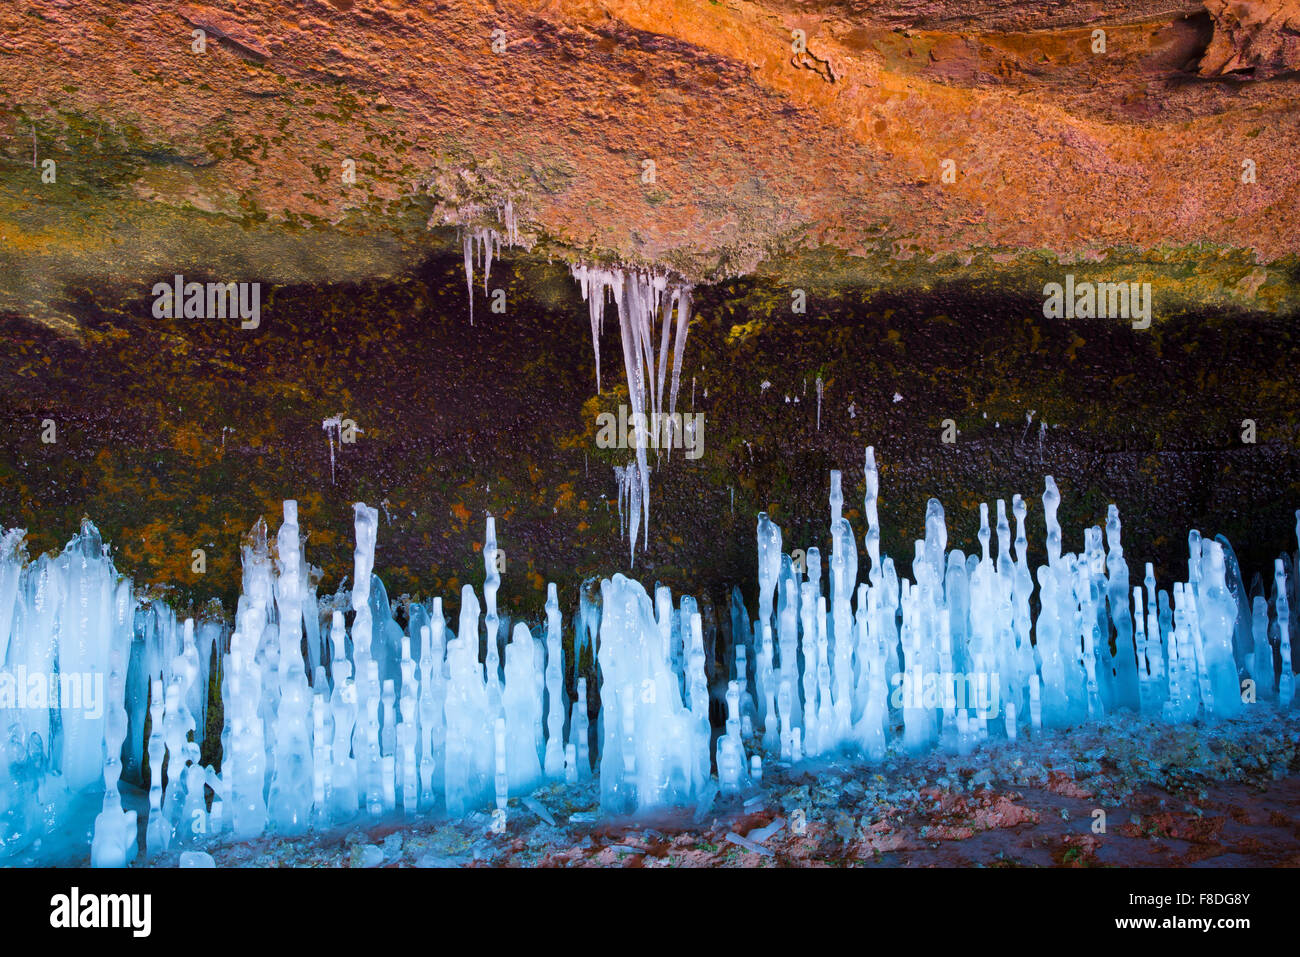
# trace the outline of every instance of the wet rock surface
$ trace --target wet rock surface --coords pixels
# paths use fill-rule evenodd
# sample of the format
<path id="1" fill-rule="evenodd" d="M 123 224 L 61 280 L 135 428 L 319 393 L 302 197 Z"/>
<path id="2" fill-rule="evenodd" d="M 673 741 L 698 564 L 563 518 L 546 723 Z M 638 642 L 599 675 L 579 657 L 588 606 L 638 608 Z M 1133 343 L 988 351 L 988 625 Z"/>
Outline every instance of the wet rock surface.
<path id="1" fill-rule="evenodd" d="M 504 316 L 485 311 L 470 325 L 460 257 L 437 257 L 395 281 L 278 290 L 256 331 L 217 321 L 155 320 L 148 299 L 122 289 L 91 288 L 77 307 L 88 338 L 79 344 L 23 318 L 0 319 L 13 361 L 0 367 L 0 406 L 12 426 L 0 451 L 0 523 L 27 528 L 30 554 L 62 547 L 86 515 L 96 522 L 121 571 L 197 611 L 214 596 L 231 612 L 239 585 L 239 541 L 260 516 L 275 517 L 286 497 L 298 500 L 307 560 L 322 569 L 322 594 L 332 593 L 351 571 L 352 502 L 365 501 L 381 511 L 376 568 L 392 597 L 441 595 L 454 615 L 461 585 L 481 583 L 483 516 L 494 514 L 507 559 L 501 601 L 510 614 L 540 617 L 546 581 L 558 583 L 568 642 L 580 581 L 628 567 L 613 470 L 634 453 L 597 446 L 597 416 L 627 402 L 619 371 L 597 395 L 588 324 L 576 288 L 561 266 L 510 255 L 495 267 L 492 283 L 509 294 Z M 678 409 L 704 415 L 700 457 L 652 456 L 651 534 L 631 571 L 724 608 L 732 584 L 756 601 L 755 516 L 765 510 L 784 529 L 787 548 L 825 544 L 829 469 L 843 469 L 846 517 L 863 534 L 863 448 L 874 444 L 881 469 L 882 549 L 906 562 L 931 495 L 944 503 L 951 547 L 977 551 L 978 504 L 1019 493 L 1029 501 L 1030 564 L 1045 562 L 1040 498 L 1046 473 L 1061 485 L 1065 546 L 1078 550 L 1086 525 L 1104 522 L 1108 503 L 1119 505 L 1129 563 L 1153 561 L 1162 584 L 1185 574 L 1187 531 L 1227 535 L 1249 580 L 1294 544 L 1294 513 L 1300 498 L 1293 373 L 1300 347 L 1290 315 L 1230 309 L 1162 314 L 1143 332 L 1120 321 L 1045 320 L 1028 274 L 1017 284 L 952 284 L 904 294 L 859 287 L 808 286 L 808 314 L 791 315 L 789 285 L 751 280 L 698 289 Z M 332 446 L 321 422 L 341 414 L 362 430 L 353 444 Z M 609 328 L 601 344 L 606 368 L 618 362 L 618 336 Z M 44 420 L 57 422 L 58 442 L 41 441 Z M 193 548 L 207 552 L 204 574 L 193 572 Z M 1254 444 L 1242 441 L 1244 420 L 1257 424 Z M 956 442 L 944 444 L 945 419 L 957 428 Z M 1225 261 L 1225 274 L 1252 267 Z"/>
<path id="2" fill-rule="evenodd" d="M 1300 71 L 1300 2 L 1293 0 L 1207 0 L 1206 7 L 1214 21 L 1214 34 L 1202 60 L 1200 73 L 1205 76 L 1233 75 L 1263 79 Z"/>
<path id="3" fill-rule="evenodd" d="M 315 0 L 291 12 L 268 0 L 173 5 L 84 0 L 75 4 L 7 4 L 0 12 L 0 238 L 0 307 L 75 333 L 79 321 L 64 301 L 104 276 L 149 277 L 177 266 L 305 283 L 391 275 L 455 238 L 427 230 L 497 220 L 496 203 L 512 198 L 525 243 L 549 253 L 662 265 L 698 281 L 737 277 L 818 247 L 843 253 L 860 277 L 882 272 L 896 279 L 938 257 L 949 274 L 963 274 L 971 254 L 1095 256 L 1119 249 L 1185 248 L 1207 267 L 1221 248 L 1244 250 L 1268 263 L 1294 256 L 1297 245 L 1296 94 L 1293 4 L 1163 3 L 807 3 L 689 0 L 563 0 L 543 6 L 508 2 L 488 10 L 475 2 L 332 4 Z M 1197 73 L 1248 75 L 1259 79 L 1208 82 Z M 1241 181 L 1242 158 L 1256 163 L 1258 181 Z M 41 181 L 44 160 L 57 162 L 57 181 Z"/>

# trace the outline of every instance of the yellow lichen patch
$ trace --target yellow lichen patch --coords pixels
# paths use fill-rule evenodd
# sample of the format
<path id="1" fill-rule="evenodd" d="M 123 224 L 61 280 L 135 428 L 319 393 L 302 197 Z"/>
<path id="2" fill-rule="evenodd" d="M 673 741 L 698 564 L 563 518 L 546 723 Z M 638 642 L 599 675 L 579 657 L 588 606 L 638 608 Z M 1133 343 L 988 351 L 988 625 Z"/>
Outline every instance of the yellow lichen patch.
<path id="1" fill-rule="evenodd" d="M 205 442 L 205 437 L 197 426 L 190 423 L 177 425 L 172 434 L 173 447 L 184 456 L 193 460 L 197 460 L 203 457 Z M 206 450 L 210 452 L 210 446 Z"/>
<path id="2" fill-rule="evenodd" d="M 757 318 L 746 323 L 732 326 L 727 336 L 726 341 L 727 345 L 732 345 L 743 342 L 753 335 L 761 330 L 763 325 L 762 321 Z"/>
<path id="3" fill-rule="evenodd" d="M 556 442 L 557 448 L 564 450 L 588 450 L 593 446 L 596 433 L 597 419 L 603 411 L 607 396 L 593 394 L 583 402 L 579 421 L 582 426 L 580 431 L 567 435 L 558 436 Z"/>
<path id="4" fill-rule="evenodd" d="M 132 531 L 120 544 L 121 553 L 131 567 L 148 569 L 148 579 L 155 581 L 182 582 L 192 580 L 192 549 L 196 546 L 190 535 L 171 523 L 161 519 L 156 519 Z"/>
<path id="5" fill-rule="evenodd" d="M 572 483 L 566 482 L 560 484 L 556 490 L 558 494 L 554 503 L 556 508 L 572 508 L 575 497 L 575 491 Z"/>

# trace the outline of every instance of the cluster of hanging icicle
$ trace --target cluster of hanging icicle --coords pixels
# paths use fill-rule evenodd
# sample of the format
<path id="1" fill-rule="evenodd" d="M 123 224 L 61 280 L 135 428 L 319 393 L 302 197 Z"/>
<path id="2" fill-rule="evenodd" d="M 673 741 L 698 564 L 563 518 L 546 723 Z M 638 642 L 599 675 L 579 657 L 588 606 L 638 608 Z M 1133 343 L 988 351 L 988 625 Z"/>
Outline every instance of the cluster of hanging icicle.
<path id="1" fill-rule="evenodd" d="M 570 267 L 589 309 L 598 393 L 601 385 L 599 344 L 607 301 L 612 298 L 617 311 L 630 407 L 628 420 L 634 423 L 635 460 L 617 471 L 621 525 L 624 501 L 628 504 L 627 521 L 631 554 L 634 559 L 639 526 L 644 520 L 645 540 L 649 537 L 650 519 L 648 446 L 660 447 L 659 436 L 652 441 L 648 431 L 675 428 L 675 412 L 692 301 L 690 285 L 659 273 L 575 265 Z M 671 450 L 674 437 L 669 433 L 665 444 Z M 664 402 L 666 382 L 668 386 L 667 406 Z M 672 372 L 669 378 L 670 348 Z"/>
<path id="2" fill-rule="evenodd" d="M 504 235 L 495 228 L 480 225 L 464 228 L 462 234 L 464 264 L 469 302 L 470 321 L 473 325 L 474 292 L 473 282 L 476 257 L 483 272 L 483 291 L 488 295 L 490 271 L 493 258 L 499 258 L 503 244 L 512 248 L 519 245 L 520 240 L 517 219 L 512 200 L 507 199 L 497 205 L 496 212 L 504 230 Z M 464 212 L 477 213 L 479 208 L 475 207 Z"/>
<path id="3" fill-rule="evenodd" d="M 628 533 L 633 562 L 639 533 L 644 523 L 644 543 L 649 539 L 650 516 L 648 447 L 670 449 L 682 437 L 671 434 L 679 421 L 674 416 L 692 304 L 690 284 L 659 272 L 576 264 L 569 267 L 588 305 L 598 394 L 601 390 L 600 338 L 603 332 L 605 306 L 612 299 L 617 312 L 630 407 L 628 419 L 634 426 L 635 459 L 625 467 L 616 468 L 620 508 L 620 533 Z M 518 222 L 511 199 L 496 207 L 505 234 L 489 226 L 466 227 L 462 233 L 464 264 L 472 324 L 475 267 L 482 269 L 484 290 L 487 294 L 492 260 L 499 257 L 503 244 L 511 248 L 519 244 Z"/>

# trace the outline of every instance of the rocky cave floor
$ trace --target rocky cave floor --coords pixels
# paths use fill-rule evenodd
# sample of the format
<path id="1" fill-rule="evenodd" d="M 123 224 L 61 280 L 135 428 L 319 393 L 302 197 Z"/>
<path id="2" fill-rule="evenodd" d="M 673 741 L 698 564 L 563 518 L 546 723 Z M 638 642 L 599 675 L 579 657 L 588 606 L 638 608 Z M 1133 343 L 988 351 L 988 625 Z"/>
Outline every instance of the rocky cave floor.
<path id="1" fill-rule="evenodd" d="M 853 765 L 841 759 L 768 769 L 760 785 L 704 804 L 631 819 L 600 816 L 598 782 L 547 785 L 525 799 L 510 799 L 505 834 L 492 834 L 489 813 L 478 811 L 465 820 L 392 820 L 337 829 L 301 838 L 203 845 L 221 867 L 493 867 L 1060 866 L 1300 866 L 1300 723 L 1266 705 L 1256 705 L 1244 718 L 1176 727 L 1125 713 L 1098 724 L 1012 743 L 995 741 L 966 756 L 936 753 L 915 757 L 893 749 L 879 765 Z M 177 866 L 186 847 L 175 847 L 151 861 L 155 867 Z M 805 821 L 802 834 L 793 833 L 801 810 Z"/>

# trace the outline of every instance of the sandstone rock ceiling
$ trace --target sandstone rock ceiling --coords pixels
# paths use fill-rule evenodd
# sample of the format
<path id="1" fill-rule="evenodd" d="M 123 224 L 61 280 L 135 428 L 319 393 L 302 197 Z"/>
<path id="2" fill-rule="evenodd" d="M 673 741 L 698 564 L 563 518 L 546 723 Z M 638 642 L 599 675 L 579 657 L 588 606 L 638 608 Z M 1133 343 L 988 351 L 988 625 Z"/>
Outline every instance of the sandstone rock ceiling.
<path id="1" fill-rule="evenodd" d="M 1093 258 L 1110 249 L 1214 244 L 1274 261 L 1296 253 L 1299 125 L 1295 4 L 1180 0 L 1072 3 L 1025 0 L 799 2 L 792 0 L 550 0 L 544 3 L 229 0 L 211 5 L 52 0 L 0 5 L 0 255 L 11 291 L 26 262 L 48 258 L 42 269 L 130 278 L 139 265 L 203 234 L 210 256 L 257 255 L 257 244 L 212 223 L 311 237 L 316 247 L 335 229 L 360 238 L 324 254 L 275 250 L 282 272 L 323 278 L 384 269 L 374 238 L 405 235 L 413 217 L 435 226 L 496 221 L 495 203 L 512 198 L 526 241 L 547 252 L 667 265 L 696 280 L 743 274 L 790 250 L 829 247 L 849 256 L 909 258 L 988 251 L 1009 257 L 1033 249 Z M 43 188 L 33 160 L 50 156 L 60 164 L 60 189 Z M 355 161 L 357 185 L 342 183 L 341 163 Z M 206 53 L 192 52 L 192 30 L 208 33 Z M 1257 182 L 1240 182 L 1245 158 L 1257 164 Z M 794 30 L 806 32 L 807 52 L 792 52 Z M 941 163 L 955 163 L 956 182 L 941 183 Z M 655 183 L 641 182 L 645 159 L 656 162 Z M 1106 53 L 1092 52 L 1096 29 L 1106 31 Z M 493 30 L 504 31 L 505 51 L 492 52 Z"/>

